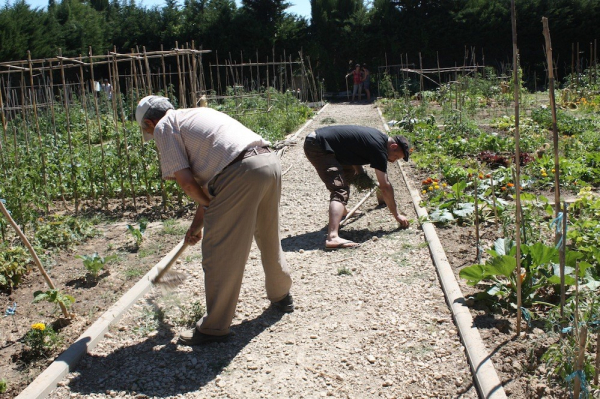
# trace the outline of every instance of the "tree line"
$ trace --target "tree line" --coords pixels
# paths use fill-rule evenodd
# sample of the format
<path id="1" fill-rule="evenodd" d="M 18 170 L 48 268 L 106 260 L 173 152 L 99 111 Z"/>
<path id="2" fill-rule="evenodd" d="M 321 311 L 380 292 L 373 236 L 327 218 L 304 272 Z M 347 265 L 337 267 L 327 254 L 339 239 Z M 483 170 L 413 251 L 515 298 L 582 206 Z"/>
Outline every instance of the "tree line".
<path id="1" fill-rule="evenodd" d="M 377 67 L 407 63 L 419 67 L 421 58 L 424 68 L 446 67 L 475 62 L 499 68 L 512 62 L 510 0 L 374 0 L 368 3 L 362 0 L 311 0 L 311 18 L 307 19 L 288 12 L 290 4 L 283 0 L 243 0 L 239 8 L 233 0 L 186 0 L 181 4 L 174 0 L 167 0 L 164 6 L 145 7 L 133 0 L 49 0 L 47 8 L 32 8 L 23 0 L 18 0 L 0 7 L 0 61 L 27 59 L 28 49 L 34 59 L 55 56 L 60 48 L 64 56 L 86 56 L 90 45 L 96 54 L 106 53 L 115 47 L 119 53 L 144 46 L 148 51 L 171 48 L 194 41 L 196 47 L 219 52 L 220 57 L 253 59 L 286 53 L 296 58 L 299 51 L 310 58 L 315 74 L 324 81 L 327 91 L 345 89 L 344 79 L 350 61 L 369 64 L 372 73 Z M 531 82 L 533 71 L 537 72 L 538 88 L 545 80 L 545 60 L 541 18 L 549 17 L 553 48 L 559 78 L 571 72 L 572 67 L 586 68 L 595 61 L 595 41 L 600 35 L 600 0 L 516 0 L 520 60 L 525 77 Z"/>

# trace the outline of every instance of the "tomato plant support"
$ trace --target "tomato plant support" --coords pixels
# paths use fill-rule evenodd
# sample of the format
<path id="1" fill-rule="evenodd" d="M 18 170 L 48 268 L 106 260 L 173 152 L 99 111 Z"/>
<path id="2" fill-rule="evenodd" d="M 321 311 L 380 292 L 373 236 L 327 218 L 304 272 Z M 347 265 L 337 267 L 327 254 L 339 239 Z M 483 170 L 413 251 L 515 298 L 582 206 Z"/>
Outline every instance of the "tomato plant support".
<path id="1" fill-rule="evenodd" d="M 31 60 L 31 54 L 28 49 L 28 59 L 29 73 L 31 89 L 31 103 L 33 112 L 33 116 L 35 128 L 38 138 L 39 151 L 42 165 L 42 169 L 43 191 L 44 195 L 43 202 L 47 213 L 49 211 L 48 198 L 48 192 L 47 190 L 48 186 L 47 173 L 46 156 L 44 147 L 41 135 L 38 114 L 37 105 L 33 75 L 33 66 Z"/>
<path id="2" fill-rule="evenodd" d="M 515 182 L 514 182 L 516 194 L 515 200 L 516 204 L 515 223 L 516 227 L 515 231 L 516 237 L 516 266 L 517 306 L 517 312 L 516 333 L 519 337 L 521 330 L 521 309 L 522 305 L 521 290 L 521 214 L 520 187 L 520 152 L 519 115 L 519 96 L 520 86 L 518 68 L 519 63 L 518 58 L 517 35 L 516 16 L 515 0 L 511 0 L 512 43 L 513 45 L 513 69 L 514 91 L 515 125 Z"/>
<path id="3" fill-rule="evenodd" d="M 90 165 L 93 165 L 92 157 L 90 125 L 89 120 L 86 91 L 85 86 L 83 64 L 83 57 L 80 53 L 79 58 L 81 62 L 79 65 L 80 80 L 80 89 L 81 105 L 83 109 L 86 126 L 87 149 L 88 151 L 88 162 L 90 166 L 88 172 L 88 177 L 90 185 L 90 191 L 92 198 L 94 204 L 96 200 L 96 195 L 94 186 L 93 169 Z M 92 89 L 93 92 L 93 86 Z"/>
<path id="4" fill-rule="evenodd" d="M 61 77 L 62 81 L 64 109 L 65 113 L 65 118 L 68 141 L 69 154 L 71 166 L 71 179 L 73 188 L 75 215 L 78 215 L 79 201 L 78 186 L 76 176 L 76 168 L 73 151 L 71 129 L 68 94 L 66 76 L 65 78 L 64 64 L 62 56 L 62 51 L 59 47 L 59 54 Z"/>
<path id="5" fill-rule="evenodd" d="M 103 175 L 103 190 L 102 205 L 106 211 L 108 208 L 108 204 L 107 197 L 108 199 L 107 186 L 107 179 L 105 161 L 105 153 L 102 126 L 100 118 L 100 112 L 98 102 L 98 95 L 93 96 L 97 123 L 101 154 L 101 167 Z M 95 81 L 93 62 L 92 48 L 90 45 L 88 48 L 88 53 L 90 68 L 90 77 L 93 85 Z"/>
<path id="6" fill-rule="evenodd" d="M 119 134 L 118 120 L 121 120 L 121 130 L 123 134 L 123 141 L 129 180 L 134 209 L 137 214 L 136 190 L 133 181 L 131 166 L 131 162 L 127 137 L 127 132 L 122 99 L 119 81 L 118 68 L 116 56 L 116 47 L 114 47 L 113 62 L 112 66 L 113 68 L 113 72 L 112 76 L 114 81 L 112 98 L 113 102 L 113 108 L 115 115 L 115 128 L 118 138 Z M 123 192 L 123 198 L 126 196 Z"/>

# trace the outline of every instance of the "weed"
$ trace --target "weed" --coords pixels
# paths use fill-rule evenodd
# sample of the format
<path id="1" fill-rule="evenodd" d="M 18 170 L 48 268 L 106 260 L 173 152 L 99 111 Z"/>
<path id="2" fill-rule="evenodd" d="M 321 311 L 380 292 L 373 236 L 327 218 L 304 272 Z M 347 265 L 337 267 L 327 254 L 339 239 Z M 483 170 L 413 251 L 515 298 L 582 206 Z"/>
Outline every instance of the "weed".
<path id="1" fill-rule="evenodd" d="M 181 314 L 179 318 L 175 321 L 177 325 L 188 327 L 193 327 L 196 323 L 199 320 L 203 317 L 206 311 L 205 308 L 200 301 L 196 301 L 188 305 L 182 305 L 180 308 Z"/>
<path id="2" fill-rule="evenodd" d="M 162 230 L 160 234 L 168 235 L 183 236 L 186 232 L 188 228 L 184 225 L 179 223 L 176 219 L 169 219 L 164 221 Z"/>
<path id="3" fill-rule="evenodd" d="M 343 267 L 338 268 L 338 273 L 336 273 L 340 276 L 345 275 L 352 275 L 352 271 L 346 267 L 345 266 L 341 266 Z"/>
<path id="4" fill-rule="evenodd" d="M 133 331 L 141 335 L 146 335 L 151 332 L 157 330 L 160 324 L 164 322 L 165 314 L 163 310 L 155 306 L 146 306 L 142 308 L 142 313 L 140 317 L 136 322 L 136 326 L 133 328 Z"/>
<path id="5" fill-rule="evenodd" d="M 7 387 L 8 388 L 6 379 L 2 378 L 1 380 L 0 378 L 0 394 L 5 393 L 7 391 Z"/>
<path id="6" fill-rule="evenodd" d="M 140 269 L 135 267 L 132 267 L 125 270 L 124 274 L 127 279 L 133 279 L 143 275 L 144 273 L 144 271 Z"/>

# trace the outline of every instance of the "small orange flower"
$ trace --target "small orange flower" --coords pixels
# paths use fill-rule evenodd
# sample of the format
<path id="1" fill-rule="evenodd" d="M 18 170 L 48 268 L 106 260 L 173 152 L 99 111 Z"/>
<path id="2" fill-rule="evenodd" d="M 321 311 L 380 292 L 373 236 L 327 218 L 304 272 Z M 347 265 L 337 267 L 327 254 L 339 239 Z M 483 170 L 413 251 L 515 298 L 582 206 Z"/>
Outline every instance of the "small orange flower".
<path id="1" fill-rule="evenodd" d="M 507 188 L 504 186 L 502 187 L 501 188 L 502 191 L 506 191 Z"/>
<path id="2" fill-rule="evenodd" d="M 514 184 L 513 183 L 509 183 L 508 182 L 507 187 L 514 187 Z"/>

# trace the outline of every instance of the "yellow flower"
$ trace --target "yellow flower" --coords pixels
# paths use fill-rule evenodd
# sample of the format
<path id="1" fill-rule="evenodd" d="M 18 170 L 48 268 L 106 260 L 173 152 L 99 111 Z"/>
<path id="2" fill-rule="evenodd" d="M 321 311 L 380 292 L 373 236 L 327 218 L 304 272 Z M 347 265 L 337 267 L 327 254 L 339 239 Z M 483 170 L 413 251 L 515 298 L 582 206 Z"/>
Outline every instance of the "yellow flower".
<path id="1" fill-rule="evenodd" d="M 433 189 L 433 186 L 431 186 L 427 189 L 430 191 L 434 190 Z"/>
<path id="2" fill-rule="evenodd" d="M 34 330 L 44 331 L 46 328 L 45 324 L 43 323 L 36 323 L 34 324 L 30 327 Z"/>
<path id="3" fill-rule="evenodd" d="M 442 187 L 446 187 L 448 185 L 446 183 L 442 183 Z"/>
<path id="4" fill-rule="evenodd" d="M 555 173 L 555 169 L 554 168 L 550 171 L 553 173 Z"/>
<path id="5" fill-rule="evenodd" d="M 547 177 L 548 176 L 547 173 L 543 172 L 545 173 L 542 173 L 542 177 Z"/>
<path id="6" fill-rule="evenodd" d="M 428 192 L 426 190 L 422 190 L 422 194 L 426 194 Z"/>

